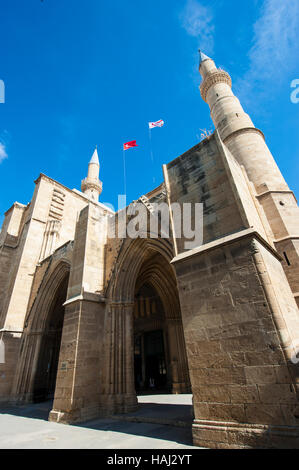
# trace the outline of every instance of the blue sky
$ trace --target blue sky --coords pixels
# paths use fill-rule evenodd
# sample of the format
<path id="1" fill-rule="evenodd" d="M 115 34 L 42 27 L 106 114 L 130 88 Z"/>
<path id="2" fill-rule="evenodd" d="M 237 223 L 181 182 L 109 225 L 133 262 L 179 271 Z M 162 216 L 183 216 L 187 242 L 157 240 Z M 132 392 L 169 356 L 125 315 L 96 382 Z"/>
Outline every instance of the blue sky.
<path id="1" fill-rule="evenodd" d="M 41 171 L 68 187 L 80 189 L 80 182 L 86 175 L 88 162 L 97 143 L 101 165 L 100 177 L 104 186 L 101 201 L 116 204 L 118 194 L 124 192 L 122 143 L 136 138 L 139 147 L 126 152 L 128 200 L 136 199 L 154 186 L 162 181 L 162 164 L 173 159 L 196 144 L 200 140 L 201 129 L 213 129 L 208 107 L 199 96 L 198 51 L 199 46 L 232 76 L 234 90 L 257 127 L 263 130 L 268 144 L 290 187 L 299 195 L 299 137 L 298 128 L 299 106 L 290 101 L 292 79 L 299 78 L 298 36 L 299 32 L 299 2 L 292 0 L 162 0 L 116 0 L 108 2 L 99 0 L 0 0 L 0 77 L 5 83 L 5 103 L 0 105 L 0 168 L 1 188 L 0 215 L 16 200 L 25 204 L 31 200 L 35 180 Z M 165 127 L 151 131 L 155 163 L 151 162 L 147 122 L 161 119 L 165 120 Z"/>

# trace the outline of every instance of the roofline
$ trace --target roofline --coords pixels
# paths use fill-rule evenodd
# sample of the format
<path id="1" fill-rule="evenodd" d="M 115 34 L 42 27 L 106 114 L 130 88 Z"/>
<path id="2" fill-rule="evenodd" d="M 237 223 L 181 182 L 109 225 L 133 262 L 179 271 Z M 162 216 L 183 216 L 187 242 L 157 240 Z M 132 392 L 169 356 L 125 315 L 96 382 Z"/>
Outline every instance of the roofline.
<path id="1" fill-rule="evenodd" d="M 152 197 L 153 197 L 157 194 L 158 194 L 163 190 L 163 186 L 164 182 L 163 181 L 160 185 L 144 195 L 150 199 Z"/>
<path id="2" fill-rule="evenodd" d="M 111 209 L 103 204 L 99 202 L 93 201 L 86 196 L 78 190 L 76 189 L 71 189 L 62 184 L 50 177 L 42 173 L 41 172 L 39 176 L 34 182 L 35 184 L 39 184 L 37 183 L 42 179 L 50 180 L 50 181 L 55 183 L 69 192 L 79 197 L 84 200 L 84 201 L 93 203 L 94 205 L 99 206 L 108 211 L 111 211 Z"/>
<path id="3" fill-rule="evenodd" d="M 4 215 L 6 215 L 12 210 L 14 209 L 12 208 L 18 207 L 24 209 L 26 209 L 30 203 L 30 201 L 27 205 L 17 202 L 16 200 L 10 207 L 10 208 L 5 211 L 7 212 L 4 212 Z"/>
<path id="4" fill-rule="evenodd" d="M 192 153 L 196 150 L 200 150 L 200 148 L 208 143 L 211 138 L 215 136 L 215 130 L 214 132 L 201 141 L 199 143 L 192 147 L 188 150 L 175 158 L 169 162 L 165 164 L 167 168 L 168 168 L 172 167 L 177 160 L 187 157 L 188 155 Z"/>

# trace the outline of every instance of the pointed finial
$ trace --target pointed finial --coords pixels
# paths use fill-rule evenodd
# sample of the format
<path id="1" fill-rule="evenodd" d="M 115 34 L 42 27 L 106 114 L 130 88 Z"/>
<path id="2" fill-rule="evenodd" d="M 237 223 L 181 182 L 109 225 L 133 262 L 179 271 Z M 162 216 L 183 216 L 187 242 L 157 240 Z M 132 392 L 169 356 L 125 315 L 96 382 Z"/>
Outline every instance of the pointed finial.
<path id="1" fill-rule="evenodd" d="M 99 161 L 97 149 L 97 145 L 96 147 L 93 154 L 91 159 L 90 162 L 91 163 L 95 163 L 99 165 Z"/>
<path id="2" fill-rule="evenodd" d="M 199 49 L 199 54 L 200 64 L 206 60 L 211 60 L 210 57 L 209 57 L 206 55 Z"/>

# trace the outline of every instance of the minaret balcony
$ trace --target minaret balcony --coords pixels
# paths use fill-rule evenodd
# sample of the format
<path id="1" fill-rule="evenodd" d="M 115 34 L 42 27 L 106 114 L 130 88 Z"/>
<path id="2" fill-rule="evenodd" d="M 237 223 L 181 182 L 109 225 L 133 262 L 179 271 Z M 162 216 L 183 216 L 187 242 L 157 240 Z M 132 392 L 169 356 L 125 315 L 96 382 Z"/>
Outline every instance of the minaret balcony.
<path id="1" fill-rule="evenodd" d="M 92 179 L 87 177 L 81 181 L 81 189 L 83 192 L 87 190 L 92 189 L 99 192 L 100 194 L 102 191 L 102 181 L 101 181 L 98 179 Z"/>

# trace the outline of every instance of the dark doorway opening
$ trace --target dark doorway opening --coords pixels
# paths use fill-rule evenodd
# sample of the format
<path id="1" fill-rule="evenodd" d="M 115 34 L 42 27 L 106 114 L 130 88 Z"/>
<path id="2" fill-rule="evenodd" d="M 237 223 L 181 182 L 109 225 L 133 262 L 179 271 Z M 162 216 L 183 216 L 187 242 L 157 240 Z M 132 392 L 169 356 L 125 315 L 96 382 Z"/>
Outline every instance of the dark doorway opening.
<path id="1" fill-rule="evenodd" d="M 171 391 L 171 373 L 169 361 L 169 355 L 166 330 L 167 331 L 166 319 L 162 302 L 158 294 L 152 285 L 146 283 L 138 290 L 135 301 L 134 322 L 134 358 L 135 388 L 137 393 L 160 393 Z"/>
<path id="2" fill-rule="evenodd" d="M 135 383 L 136 391 L 148 391 L 155 392 L 168 391 L 169 389 L 167 382 L 167 373 L 165 351 L 163 335 L 163 330 L 156 330 L 137 335 L 135 338 Z"/>
<path id="3" fill-rule="evenodd" d="M 41 335 L 39 355 L 34 382 L 33 399 L 34 403 L 52 400 L 54 397 L 58 365 L 60 348 L 62 333 L 64 314 L 64 309 L 63 305 L 66 299 L 69 275 L 67 275 L 61 283 L 50 306 L 44 331 Z"/>
<path id="4" fill-rule="evenodd" d="M 134 306 L 134 356 L 135 390 L 138 395 L 169 393 L 176 394 L 190 392 L 190 384 L 183 327 L 181 317 L 176 281 L 171 267 L 159 253 L 148 257 L 140 269 L 135 285 Z"/>

